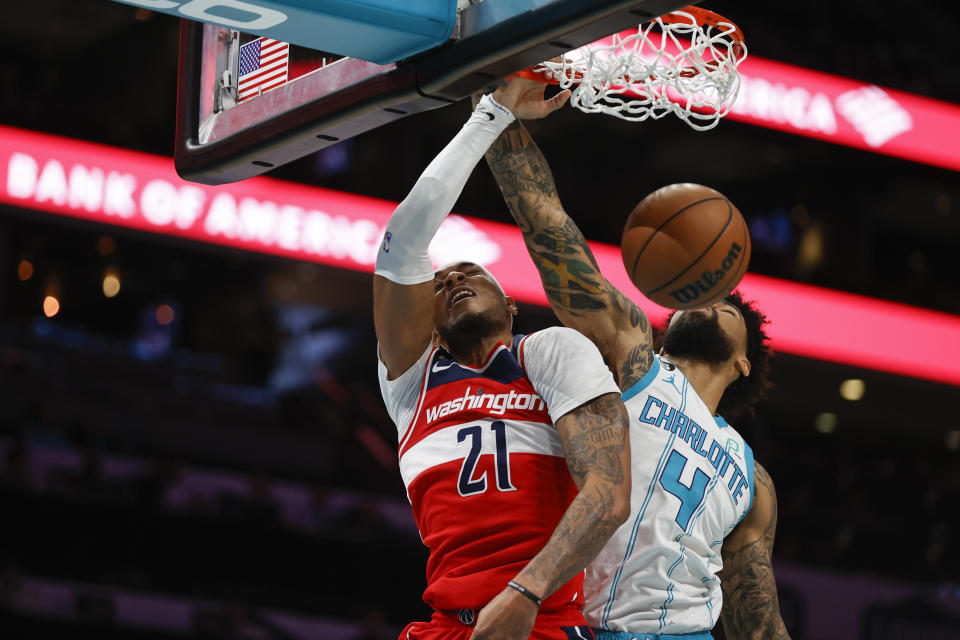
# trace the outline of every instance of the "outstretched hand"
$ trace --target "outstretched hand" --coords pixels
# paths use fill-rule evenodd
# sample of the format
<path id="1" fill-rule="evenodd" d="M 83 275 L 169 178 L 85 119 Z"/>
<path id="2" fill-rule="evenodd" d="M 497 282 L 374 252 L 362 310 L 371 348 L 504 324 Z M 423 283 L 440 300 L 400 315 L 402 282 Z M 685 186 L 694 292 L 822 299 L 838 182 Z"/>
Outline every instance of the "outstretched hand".
<path id="1" fill-rule="evenodd" d="M 519 76 L 513 76 L 505 85 L 497 88 L 492 96 L 495 101 L 511 111 L 518 120 L 543 118 L 562 107 L 567 101 L 571 94 L 570 90 L 563 90 L 548 100 L 544 98 L 546 83 Z"/>

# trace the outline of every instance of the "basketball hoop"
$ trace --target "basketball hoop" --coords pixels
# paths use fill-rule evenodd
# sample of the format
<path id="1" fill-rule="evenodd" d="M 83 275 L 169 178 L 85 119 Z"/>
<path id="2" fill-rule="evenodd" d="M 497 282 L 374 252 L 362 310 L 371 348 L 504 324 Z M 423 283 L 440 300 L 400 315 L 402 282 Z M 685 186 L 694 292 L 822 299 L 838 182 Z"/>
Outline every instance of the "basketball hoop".
<path id="1" fill-rule="evenodd" d="M 696 7 L 687 7 L 568 53 L 558 59 L 545 62 L 519 73 L 525 77 L 556 84 L 565 89 L 575 85 L 570 101 L 571 105 L 587 113 L 603 113 L 631 121 L 661 118 L 672 112 L 696 130 L 710 130 L 728 113 L 738 93 L 741 79 L 736 67 L 748 56 L 742 32 L 735 24 L 715 13 Z"/>

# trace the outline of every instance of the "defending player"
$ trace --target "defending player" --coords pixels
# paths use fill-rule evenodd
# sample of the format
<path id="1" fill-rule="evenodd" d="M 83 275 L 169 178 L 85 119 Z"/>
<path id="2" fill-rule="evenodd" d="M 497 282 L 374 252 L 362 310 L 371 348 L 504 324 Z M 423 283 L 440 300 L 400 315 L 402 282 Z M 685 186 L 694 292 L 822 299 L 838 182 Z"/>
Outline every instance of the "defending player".
<path id="1" fill-rule="evenodd" d="M 563 640 L 593 637 L 581 613 L 583 570 L 629 513 L 630 469 L 626 413 L 617 387 L 595 346 L 572 329 L 556 327 L 524 337 L 511 334 L 516 306 L 490 274 L 479 265 L 462 262 L 434 271 L 427 253 L 428 244 L 453 205 L 475 165 L 513 117 L 515 84 L 497 89 L 499 105 L 488 98 L 479 105 L 457 136 L 431 163 L 389 221 L 374 276 L 374 316 L 379 345 L 379 378 L 386 406 L 398 428 L 400 469 L 421 535 L 430 550 L 424 599 L 435 611 L 429 623 L 411 623 L 400 637 L 406 640 L 511 639 Z M 540 117 L 562 105 L 562 100 L 527 102 L 518 116 Z"/>
<path id="2" fill-rule="evenodd" d="M 651 325 L 643 312 L 603 277 L 583 236 L 561 206 L 547 161 L 520 123 L 512 123 L 490 149 L 487 158 L 539 272 L 551 306 L 562 322 L 588 336 L 598 347 L 609 367 L 614 371 L 630 416 L 633 486 L 630 517 L 586 571 L 584 613 L 600 640 L 683 635 L 690 640 L 708 639 L 722 607 L 725 634 L 732 640 L 788 637 L 779 612 L 777 592 L 770 560 L 777 518 L 776 495 L 768 473 L 754 461 L 748 444 L 717 413 L 747 408 L 766 393 L 768 358 L 763 315 L 735 294 L 708 308 L 677 313 L 671 317 L 660 356 L 654 355 Z M 544 84 L 526 80 L 520 102 L 542 100 Z"/>

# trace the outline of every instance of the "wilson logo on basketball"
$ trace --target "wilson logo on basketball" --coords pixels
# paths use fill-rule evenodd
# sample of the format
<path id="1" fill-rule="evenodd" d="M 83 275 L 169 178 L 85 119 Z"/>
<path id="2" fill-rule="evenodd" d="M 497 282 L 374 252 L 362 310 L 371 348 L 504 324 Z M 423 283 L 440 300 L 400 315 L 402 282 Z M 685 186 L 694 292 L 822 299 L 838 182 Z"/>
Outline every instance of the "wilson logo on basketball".
<path id="1" fill-rule="evenodd" d="M 685 305 L 710 292 L 717 285 L 723 282 L 728 272 L 738 264 L 738 259 L 743 249 L 737 242 L 733 242 L 727 255 L 721 262 L 721 269 L 703 272 L 699 279 L 692 283 L 668 292 L 678 302 Z"/>

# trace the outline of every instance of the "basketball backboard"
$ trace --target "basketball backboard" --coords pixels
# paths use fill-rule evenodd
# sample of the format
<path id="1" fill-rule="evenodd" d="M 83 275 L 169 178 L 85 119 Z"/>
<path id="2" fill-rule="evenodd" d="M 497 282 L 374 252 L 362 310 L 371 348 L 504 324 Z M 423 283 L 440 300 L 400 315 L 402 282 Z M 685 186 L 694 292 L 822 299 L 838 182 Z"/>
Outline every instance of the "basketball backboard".
<path id="1" fill-rule="evenodd" d="M 233 182 L 254 176 L 343 140 L 406 116 L 454 103 L 496 83 L 499 79 L 587 43 L 687 5 L 687 0 L 462 0 L 451 36 L 444 44 L 408 58 L 384 63 L 284 43 L 222 26 L 182 19 L 180 37 L 179 80 L 175 165 L 183 178 L 212 185 Z M 358 28 L 356 38 L 364 38 L 365 29 Z"/>

